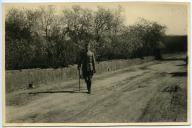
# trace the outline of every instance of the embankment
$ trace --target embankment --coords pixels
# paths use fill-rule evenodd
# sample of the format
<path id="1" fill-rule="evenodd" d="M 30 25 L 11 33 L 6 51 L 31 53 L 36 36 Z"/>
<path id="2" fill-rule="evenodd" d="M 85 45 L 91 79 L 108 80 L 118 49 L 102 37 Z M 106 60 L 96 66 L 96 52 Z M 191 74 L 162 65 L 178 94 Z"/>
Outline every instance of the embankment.
<path id="1" fill-rule="evenodd" d="M 79 78 L 78 77 L 78 74 L 77 65 L 72 65 L 70 66 L 65 68 L 51 69 L 53 68 L 45 69 L 33 69 L 13 70 L 7 70 L 6 73 L 6 92 L 11 92 L 22 89 L 26 89 L 30 83 L 33 83 L 34 86 L 37 87 L 40 85 L 41 85 L 52 82 L 61 82 Z M 105 72 L 114 71 L 120 69 L 125 68 L 131 65 L 142 63 L 148 61 L 149 61 L 153 58 L 152 57 L 148 57 L 143 60 L 138 59 L 120 60 L 104 61 L 96 64 L 96 68 L 97 74 L 100 74 Z"/>

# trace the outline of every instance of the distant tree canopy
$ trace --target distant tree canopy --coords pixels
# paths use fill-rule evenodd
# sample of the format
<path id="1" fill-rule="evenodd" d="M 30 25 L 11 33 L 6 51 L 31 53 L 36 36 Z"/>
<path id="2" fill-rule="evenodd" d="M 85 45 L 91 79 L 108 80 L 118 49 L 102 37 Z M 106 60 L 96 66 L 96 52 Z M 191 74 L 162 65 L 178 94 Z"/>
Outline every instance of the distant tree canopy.
<path id="1" fill-rule="evenodd" d="M 62 13 L 56 13 L 57 10 L 52 6 L 49 6 L 45 8 L 41 7 L 33 10 L 27 9 L 16 9 L 14 8 L 9 11 L 6 17 L 5 25 L 6 39 L 6 69 L 40 68 L 59 67 L 64 67 L 76 63 L 78 55 L 85 43 L 90 42 L 92 50 L 95 52 L 97 61 L 116 59 L 126 59 L 132 57 L 142 57 L 148 55 L 155 55 L 154 51 L 160 48 L 160 43 L 165 35 L 165 31 L 166 27 L 155 22 L 148 21 L 144 19 L 140 19 L 136 24 L 130 26 L 126 26 L 123 19 L 121 6 L 113 10 L 100 7 L 95 11 L 82 8 L 79 6 L 74 6 L 70 9 L 63 9 Z"/>

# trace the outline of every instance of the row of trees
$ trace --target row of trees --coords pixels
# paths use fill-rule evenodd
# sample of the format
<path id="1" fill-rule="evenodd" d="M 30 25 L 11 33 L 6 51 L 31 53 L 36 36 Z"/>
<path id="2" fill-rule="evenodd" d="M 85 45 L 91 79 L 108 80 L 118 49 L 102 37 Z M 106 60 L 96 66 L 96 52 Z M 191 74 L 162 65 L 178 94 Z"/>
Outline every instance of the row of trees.
<path id="1" fill-rule="evenodd" d="M 69 9 L 64 9 L 61 13 L 52 6 L 45 7 L 40 7 L 36 9 L 10 9 L 6 16 L 5 26 L 6 38 L 6 69 L 40 68 L 61 67 L 76 63 L 79 51 L 82 49 L 85 43 L 90 42 L 92 50 L 95 52 L 97 61 L 113 59 L 124 59 L 132 57 L 142 57 L 146 55 L 153 55 L 157 58 L 161 58 L 157 52 L 160 47 L 165 31 L 166 27 L 154 22 L 143 19 L 138 20 L 138 22 L 133 25 L 129 26 L 124 25 L 124 20 L 122 16 L 122 9 L 121 7 L 111 10 L 100 7 L 95 11 L 82 8 L 79 6 L 74 6 Z"/>

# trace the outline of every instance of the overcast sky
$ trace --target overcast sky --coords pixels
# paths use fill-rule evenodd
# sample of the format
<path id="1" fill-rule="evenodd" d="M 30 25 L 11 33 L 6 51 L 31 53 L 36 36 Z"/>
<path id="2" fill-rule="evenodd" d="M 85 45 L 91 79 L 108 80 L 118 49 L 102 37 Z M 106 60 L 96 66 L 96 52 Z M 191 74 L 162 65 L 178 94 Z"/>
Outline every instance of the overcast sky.
<path id="1" fill-rule="evenodd" d="M 140 17 L 147 19 L 147 20 L 156 21 L 159 23 L 167 26 L 167 31 L 165 32 L 169 35 L 186 35 L 188 30 L 187 31 L 188 13 L 188 8 L 187 4 L 177 3 L 129 3 L 85 3 L 71 4 L 67 3 L 69 4 L 56 4 L 55 6 L 60 12 L 63 8 L 70 7 L 73 5 L 79 5 L 84 8 L 95 9 L 93 10 L 97 9 L 97 6 L 102 6 L 106 8 L 117 8 L 120 4 L 123 9 L 123 15 L 125 20 L 125 24 L 130 25 L 130 24 L 134 24 L 138 19 Z M 39 6 L 39 3 L 38 5 L 34 4 L 23 5 L 19 4 L 20 5 L 9 5 L 9 7 L 26 8 L 32 8 L 35 6 Z"/>
<path id="2" fill-rule="evenodd" d="M 163 24 L 167 26 L 167 34 L 182 35 L 187 34 L 187 12 L 187 7 L 186 5 L 166 4 L 132 4 L 125 6 L 126 10 L 125 8 L 126 23 L 128 24 L 131 24 L 135 22 L 138 18 L 138 17 L 142 17 L 149 20 L 156 21 L 161 24 Z"/>

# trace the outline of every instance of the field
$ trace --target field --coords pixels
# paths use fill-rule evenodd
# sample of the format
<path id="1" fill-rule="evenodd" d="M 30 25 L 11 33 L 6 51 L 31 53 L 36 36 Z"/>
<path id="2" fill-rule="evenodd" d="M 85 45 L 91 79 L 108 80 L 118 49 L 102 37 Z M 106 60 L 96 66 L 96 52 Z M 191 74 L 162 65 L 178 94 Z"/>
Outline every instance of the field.
<path id="1" fill-rule="evenodd" d="M 78 81 L 77 77 L 76 66 L 69 67 L 72 75 L 60 75 L 64 73 L 64 69 L 38 69 L 30 70 L 35 86 L 33 89 L 27 89 L 28 82 L 23 80 L 30 78 L 30 75 L 26 75 L 29 70 L 21 71 L 6 71 L 6 80 L 13 80 L 13 73 L 15 77 L 14 81 L 6 82 L 7 89 L 6 98 L 6 123 L 72 123 L 76 122 L 83 123 L 118 123 L 141 122 L 187 122 L 187 66 L 184 60 L 186 56 L 185 54 L 172 54 L 162 56 L 166 59 L 160 61 L 154 60 L 150 57 L 147 57 L 143 60 L 138 59 L 124 60 L 119 60 L 97 64 L 97 74 L 93 77 L 92 94 L 88 94 L 83 80 L 81 80 L 81 89 L 79 93 L 78 88 Z M 19 83 L 19 78 L 22 79 L 22 75 L 26 77 Z"/>

